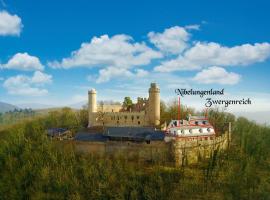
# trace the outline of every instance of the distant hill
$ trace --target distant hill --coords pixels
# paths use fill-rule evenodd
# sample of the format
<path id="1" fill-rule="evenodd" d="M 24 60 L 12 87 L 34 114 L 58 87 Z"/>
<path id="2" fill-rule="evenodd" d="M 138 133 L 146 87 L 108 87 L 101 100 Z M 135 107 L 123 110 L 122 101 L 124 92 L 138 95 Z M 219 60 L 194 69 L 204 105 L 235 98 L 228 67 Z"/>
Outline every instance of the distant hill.
<path id="1" fill-rule="evenodd" d="M 4 113 L 9 111 L 13 111 L 16 107 L 18 110 L 19 106 L 18 108 L 17 106 L 2 102 L 0 102 L 0 113 Z"/>
<path id="2" fill-rule="evenodd" d="M 44 109 L 57 108 L 58 106 L 44 104 L 36 103 L 23 103 L 25 104 L 20 104 L 17 106 L 23 109 L 26 108 L 30 108 L 34 110 L 40 109 Z"/>

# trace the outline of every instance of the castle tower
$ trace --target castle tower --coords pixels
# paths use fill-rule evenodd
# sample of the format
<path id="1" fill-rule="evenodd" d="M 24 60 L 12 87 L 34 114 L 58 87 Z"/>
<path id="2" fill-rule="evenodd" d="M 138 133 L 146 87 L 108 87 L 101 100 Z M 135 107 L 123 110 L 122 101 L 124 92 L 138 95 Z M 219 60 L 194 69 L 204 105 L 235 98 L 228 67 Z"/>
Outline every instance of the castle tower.
<path id="1" fill-rule="evenodd" d="M 90 127 L 94 125 L 95 121 L 95 115 L 97 111 L 97 104 L 96 97 L 97 93 L 95 89 L 90 89 L 92 90 L 88 91 L 88 104 L 89 120 L 88 127 Z"/>
<path id="2" fill-rule="evenodd" d="M 160 124 L 160 89 L 158 88 L 156 83 L 151 83 L 151 87 L 149 88 L 149 92 L 148 109 L 148 113 L 149 123 L 152 125 L 156 126 Z"/>

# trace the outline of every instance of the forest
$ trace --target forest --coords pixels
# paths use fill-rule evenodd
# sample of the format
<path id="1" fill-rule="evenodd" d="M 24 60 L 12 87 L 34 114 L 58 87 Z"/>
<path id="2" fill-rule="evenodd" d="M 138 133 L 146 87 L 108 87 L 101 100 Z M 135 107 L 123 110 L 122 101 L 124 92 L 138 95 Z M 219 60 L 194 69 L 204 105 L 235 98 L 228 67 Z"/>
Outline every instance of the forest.
<path id="1" fill-rule="evenodd" d="M 215 109 L 209 110 L 208 115 L 210 120 L 218 130 L 223 131 L 225 123 L 232 122 L 232 140 L 230 148 L 224 152 L 220 152 L 210 158 L 195 165 L 178 167 L 170 167 L 158 162 L 152 163 L 142 163 L 136 160 L 129 161 L 124 155 L 102 156 L 91 154 L 82 154 L 75 151 L 72 145 L 61 145 L 57 142 L 48 139 L 45 133 L 47 128 L 56 127 L 69 128 L 75 132 L 87 125 L 87 111 L 83 109 L 78 111 L 66 108 L 50 112 L 46 115 L 36 116 L 19 121 L 14 124 L 1 125 L 0 132 L 0 199 L 14 200 L 19 199 L 121 199 L 186 199 L 230 199 L 234 200 L 245 199 L 270 199 L 270 130 L 268 126 L 259 125 L 242 117 L 238 118 L 231 114 Z M 177 117 L 177 105 L 173 103 L 168 105 L 161 102 L 161 121 L 164 122 Z M 186 117 L 188 113 L 195 113 L 194 109 L 181 106 L 181 118 Z"/>

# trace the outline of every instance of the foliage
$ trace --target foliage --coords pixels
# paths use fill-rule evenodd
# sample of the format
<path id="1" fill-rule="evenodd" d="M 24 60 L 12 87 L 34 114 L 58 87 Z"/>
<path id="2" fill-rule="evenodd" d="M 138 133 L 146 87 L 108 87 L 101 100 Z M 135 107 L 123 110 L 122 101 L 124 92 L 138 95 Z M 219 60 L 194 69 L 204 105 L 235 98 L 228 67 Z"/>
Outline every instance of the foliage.
<path id="1" fill-rule="evenodd" d="M 167 104 L 165 102 L 161 101 L 160 106 L 160 113 L 161 123 L 162 125 L 165 121 L 167 124 L 173 119 L 178 119 L 178 108 L 179 110 L 178 102 L 177 100 L 173 100 Z M 193 108 L 185 106 L 181 104 L 180 109 L 180 119 L 186 119 L 190 113 L 192 116 L 195 112 L 195 110 Z"/>
<path id="2" fill-rule="evenodd" d="M 0 125 L 3 124 L 8 125 L 6 124 L 11 124 L 18 123 L 20 121 L 37 116 L 36 112 L 31 109 L 20 109 L 16 108 L 12 111 L 9 111 L 4 113 L 0 113 Z"/>
<path id="3" fill-rule="evenodd" d="M 126 97 L 124 98 L 123 107 L 126 111 L 127 110 L 131 109 L 133 105 L 133 103 L 130 97 Z"/>
<path id="4" fill-rule="evenodd" d="M 8 127 L 0 131 L 0 199 L 132 199 L 238 199 L 270 199 L 270 127 L 261 126 L 242 118 L 235 119 L 233 115 L 215 110 L 209 110 L 209 117 L 212 122 L 218 124 L 224 124 L 229 121 L 233 122 L 233 138 L 231 148 L 225 152 L 215 152 L 210 159 L 197 165 L 184 168 L 174 168 L 152 164 L 148 164 L 137 161 L 130 162 L 125 155 L 103 156 L 92 154 L 78 154 L 71 143 L 58 143 L 47 138 L 45 132 L 47 128 L 55 127 L 78 128 L 84 126 L 86 114 L 83 110 L 81 115 L 70 109 L 66 108 L 60 111 L 51 112 L 48 116 L 36 117 L 32 120 L 24 121 Z M 175 104 L 163 106 L 162 110 L 164 120 L 177 117 Z M 189 110 L 183 107 L 183 114 Z"/>

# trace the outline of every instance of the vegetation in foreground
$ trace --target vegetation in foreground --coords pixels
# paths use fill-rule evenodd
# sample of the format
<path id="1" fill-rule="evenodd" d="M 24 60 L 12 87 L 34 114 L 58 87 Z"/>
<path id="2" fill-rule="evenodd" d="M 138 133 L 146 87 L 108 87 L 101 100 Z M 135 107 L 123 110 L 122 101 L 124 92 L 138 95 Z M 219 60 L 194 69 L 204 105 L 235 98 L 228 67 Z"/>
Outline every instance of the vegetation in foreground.
<path id="1" fill-rule="evenodd" d="M 243 118 L 235 119 L 233 115 L 213 110 L 209 111 L 210 119 L 221 130 L 228 121 L 233 122 L 233 139 L 231 147 L 228 151 L 221 153 L 206 161 L 195 166 L 176 168 L 169 168 L 158 163 L 152 164 L 137 164 L 135 160 L 130 163 L 124 155 L 100 157 L 96 155 L 77 154 L 71 145 L 60 147 L 46 137 L 45 130 L 50 127 L 66 127 L 74 130 L 87 125 L 87 113 L 84 109 L 76 113 L 70 109 L 66 108 L 61 111 L 54 111 L 47 116 L 39 117 L 4 128 L 0 132 L 0 199 L 238 199 L 270 199 L 270 128 L 258 125 Z M 168 108 L 163 104 L 162 113 L 162 120 L 166 121 L 176 117 L 176 106 L 172 104 Z M 182 109 L 182 113 L 187 113 L 186 107 Z"/>

